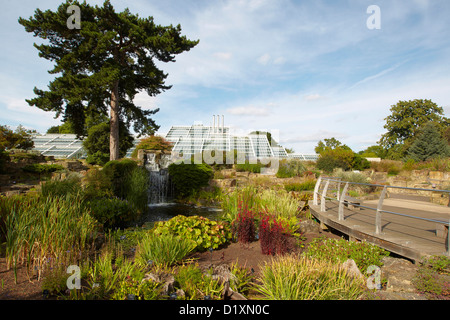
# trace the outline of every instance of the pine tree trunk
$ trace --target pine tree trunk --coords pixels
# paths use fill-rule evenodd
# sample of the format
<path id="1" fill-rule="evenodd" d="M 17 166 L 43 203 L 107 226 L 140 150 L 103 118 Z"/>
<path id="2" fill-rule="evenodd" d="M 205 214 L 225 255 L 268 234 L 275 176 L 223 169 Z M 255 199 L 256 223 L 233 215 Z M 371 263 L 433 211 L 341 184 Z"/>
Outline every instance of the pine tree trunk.
<path id="1" fill-rule="evenodd" d="M 110 160 L 119 160 L 119 86 L 119 82 L 118 80 L 114 83 L 111 95 L 110 116 Z"/>

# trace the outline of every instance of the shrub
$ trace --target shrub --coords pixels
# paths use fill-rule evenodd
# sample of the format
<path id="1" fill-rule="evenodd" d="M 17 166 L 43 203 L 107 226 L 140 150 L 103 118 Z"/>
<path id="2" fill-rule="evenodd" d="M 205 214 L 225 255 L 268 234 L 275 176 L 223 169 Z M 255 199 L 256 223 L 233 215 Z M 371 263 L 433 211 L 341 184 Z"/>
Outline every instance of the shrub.
<path id="1" fill-rule="evenodd" d="M 169 234 L 173 234 L 193 241 L 196 243 L 195 250 L 203 251 L 209 249 L 209 248 L 216 249 L 220 246 L 227 243 L 231 240 L 231 229 L 229 224 L 221 222 L 210 220 L 206 218 L 198 216 L 194 216 L 188 217 L 179 215 L 167 221 L 156 222 L 154 232 L 156 235 Z"/>
<path id="2" fill-rule="evenodd" d="M 0 174 L 5 173 L 6 167 L 6 163 L 11 160 L 10 159 L 8 152 L 5 151 L 0 149 Z"/>
<path id="3" fill-rule="evenodd" d="M 351 168 L 354 170 L 361 170 L 369 169 L 371 166 L 370 162 L 365 158 L 360 155 L 355 153 L 351 164 Z"/>
<path id="4" fill-rule="evenodd" d="M 126 196 L 128 187 L 127 183 L 132 171 L 138 167 L 137 163 L 133 160 L 129 159 L 125 159 L 121 160 L 115 160 L 107 162 L 104 166 L 102 170 L 106 176 L 110 179 L 114 195 L 122 199 L 126 199 Z"/>
<path id="5" fill-rule="evenodd" d="M 135 207 L 126 200 L 122 200 L 118 198 L 95 198 L 87 201 L 86 206 L 91 209 L 92 215 L 96 220 L 102 224 L 104 228 L 108 229 L 121 228 L 125 228 L 131 222 L 137 219 L 138 213 Z"/>
<path id="6" fill-rule="evenodd" d="M 137 156 L 138 150 L 142 149 L 147 150 L 156 150 L 171 151 L 173 146 L 171 142 L 167 141 L 164 137 L 158 136 L 150 136 L 140 140 L 140 141 L 137 145 L 132 154 L 132 158 L 136 158 Z"/>
<path id="7" fill-rule="evenodd" d="M 332 172 L 336 168 L 342 168 L 343 170 L 347 170 L 351 168 L 351 164 L 353 160 L 354 155 L 353 151 L 340 148 L 335 148 L 337 149 L 327 150 L 322 152 L 319 157 L 316 163 L 317 169 L 322 170 L 326 172 Z"/>
<path id="8" fill-rule="evenodd" d="M 100 123 L 89 128 L 87 136 L 83 141 L 83 146 L 88 155 L 87 162 L 91 164 L 95 164 L 104 165 L 109 160 L 110 156 L 109 152 L 110 127 L 110 123 Z M 119 157 L 124 157 L 128 149 L 132 148 L 134 139 L 123 122 L 119 121 Z"/>
<path id="9" fill-rule="evenodd" d="M 378 172 L 389 172 L 393 173 L 395 172 L 399 173 L 403 166 L 403 164 L 401 161 L 387 160 L 382 160 L 379 162 L 371 162 L 371 168 Z"/>
<path id="10" fill-rule="evenodd" d="M 45 174 L 53 172 L 64 169 L 63 166 L 55 164 L 30 164 L 22 168 L 23 171 L 32 173 Z"/>
<path id="11" fill-rule="evenodd" d="M 232 230 L 233 234 L 237 234 L 237 238 L 238 242 L 245 243 L 253 242 L 256 238 L 256 223 L 255 214 L 253 211 L 249 210 L 247 205 L 243 205 L 241 200 L 238 207 L 238 214 L 236 220 L 233 221 L 232 226 Z"/>
<path id="12" fill-rule="evenodd" d="M 171 181 L 173 182 L 176 192 L 182 197 L 186 197 L 190 195 L 204 187 L 208 185 L 209 181 L 213 176 L 213 170 L 209 165 L 205 164 L 194 164 L 176 163 L 172 163 L 168 168 Z"/>
<path id="13" fill-rule="evenodd" d="M 292 255 L 286 255 L 275 258 L 271 261 L 265 263 L 261 270 L 261 275 L 256 286 L 256 291 L 262 294 L 266 299 L 275 300 L 353 300 L 358 299 L 365 290 L 363 281 L 352 278 L 348 276 L 346 271 L 329 261 L 309 259 Z"/>
<path id="14" fill-rule="evenodd" d="M 274 255 L 276 254 L 281 255 L 292 251 L 294 244 L 293 246 L 292 238 L 285 227 L 284 227 L 282 222 L 268 216 L 266 216 L 261 219 L 261 222 L 259 228 L 259 235 L 261 250 L 263 254 L 268 255 Z"/>
<path id="15" fill-rule="evenodd" d="M 144 168 L 140 167 L 136 167 L 126 176 L 124 185 L 126 186 L 125 193 L 125 199 L 132 203 L 135 208 L 141 212 L 143 212 L 146 210 L 148 203 L 149 176 L 148 171 Z"/>
<path id="16" fill-rule="evenodd" d="M 302 175 L 305 171 L 306 169 L 300 160 L 283 160 L 281 161 L 280 161 L 278 170 L 276 176 L 279 178 L 288 178 Z"/>
<path id="17" fill-rule="evenodd" d="M 145 266 L 152 262 L 158 265 L 165 266 L 169 266 L 181 261 L 186 256 L 196 249 L 197 243 L 191 239 L 185 237 L 172 234 L 161 234 L 155 233 L 147 237 L 140 241 L 136 250 L 136 262 L 138 265 Z"/>
<path id="18" fill-rule="evenodd" d="M 106 175 L 104 171 L 97 168 L 93 168 L 88 170 L 85 176 L 84 181 L 85 181 L 84 188 L 84 192 L 85 198 L 89 200 L 94 198 L 113 197 L 114 195 L 113 191 L 113 187 L 111 179 Z"/>
<path id="19" fill-rule="evenodd" d="M 236 164 L 236 166 L 235 167 L 237 172 L 246 172 L 257 173 L 261 173 L 261 168 L 265 166 L 260 163 L 259 162 L 255 164 L 248 163 L 247 160 L 245 163 L 241 164 Z"/>

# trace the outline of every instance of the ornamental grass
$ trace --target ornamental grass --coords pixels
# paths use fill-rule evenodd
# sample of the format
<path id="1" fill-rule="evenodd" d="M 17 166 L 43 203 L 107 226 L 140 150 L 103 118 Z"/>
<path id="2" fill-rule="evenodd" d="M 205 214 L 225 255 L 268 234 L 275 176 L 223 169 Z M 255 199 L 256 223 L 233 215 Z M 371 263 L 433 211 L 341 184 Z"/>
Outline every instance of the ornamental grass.
<path id="1" fill-rule="evenodd" d="M 354 300 L 360 298 L 365 290 L 364 281 L 349 277 L 346 271 L 339 266 L 329 261 L 323 260 L 310 259 L 293 255 L 285 255 L 275 257 L 269 262 L 265 262 L 261 269 L 261 274 L 254 289 L 264 297 L 262 298 L 273 300 Z"/>

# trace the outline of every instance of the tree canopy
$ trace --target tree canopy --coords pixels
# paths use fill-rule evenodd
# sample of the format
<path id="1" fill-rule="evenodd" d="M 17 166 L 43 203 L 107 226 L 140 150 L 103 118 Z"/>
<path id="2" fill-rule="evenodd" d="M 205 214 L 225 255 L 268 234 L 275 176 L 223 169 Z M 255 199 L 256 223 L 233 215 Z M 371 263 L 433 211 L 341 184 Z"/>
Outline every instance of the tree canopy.
<path id="1" fill-rule="evenodd" d="M 389 151 L 387 157 L 400 159 L 406 154 L 407 150 L 411 145 L 418 133 L 420 128 L 430 121 L 436 123 L 440 130 L 444 131 L 450 124 L 450 120 L 444 116 L 443 108 L 430 100 L 424 99 L 418 99 L 407 101 L 400 101 L 395 105 L 391 106 L 391 115 L 385 118 L 386 122 L 384 127 L 387 131 L 380 139 L 379 144 Z"/>
<path id="2" fill-rule="evenodd" d="M 407 157 L 416 161 L 426 161 L 434 158 L 450 156 L 450 147 L 445 139 L 441 135 L 438 126 L 432 122 L 428 122 L 422 129 L 410 147 L 407 152 Z"/>
<path id="3" fill-rule="evenodd" d="M 328 139 L 324 139 L 324 141 L 320 140 L 315 148 L 315 153 L 320 154 L 326 151 L 335 150 L 333 149 L 341 148 L 345 150 L 350 150 L 352 149 L 335 138 L 333 137 Z"/>
<path id="4" fill-rule="evenodd" d="M 85 119 L 89 116 L 95 118 L 99 115 L 107 115 L 110 110 L 110 157 L 113 161 L 119 157 L 119 122 L 125 123 L 129 128 L 132 123 L 134 131 L 140 134 L 151 135 L 159 128 L 151 117 L 160 109 L 144 110 L 135 104 L 134 99 L 137 93 L 144 91 L 152 97 L 172 87 L 165 84 L 167 75 L 155 65 L 155 61 L 174 62 L 176 55 L 189 50 L 198 44 L 198 40 L 192 41 L 181 35 L 181 26 L 163 26 L 155 24 L 153 17 L 142 18 L 126 9 L 118 14 L 108 0 L 100 7 L 69 0 L 59 6 L 56 11 L 36 9 L 34 16 L 27 19 L 19 18 L 19 22 L 27 31 L 49 43 L 33 44 L 39 52 L 39 56 L 55 63 L 54 67 L 49 73 L 58 75 L 48 86 L 48 90 L 34 89 L 35 98 L 26 100 L 30 106 L 35 106 L 46 111 L 56 111 L 56 117 L 63 116 L 64 120 L 70 120 L 76 133 L 80 135 L 84 132 Z M 82 18 L 80 29 L 68 29 L 67 22 L 69 15 L 66 11 L 70 5 L 79 6 Z"/>
<path id="5" fill-rule="evenodd" d="M 34 147 L 34 143 L 32 139 L 32 135 L 35 131 L 26 129 L 21 125 L 17 126 L 15 130 L 10 129 L 7 125 L 0 125 L 0 150 L 21 149 L 29 150 Z"/>

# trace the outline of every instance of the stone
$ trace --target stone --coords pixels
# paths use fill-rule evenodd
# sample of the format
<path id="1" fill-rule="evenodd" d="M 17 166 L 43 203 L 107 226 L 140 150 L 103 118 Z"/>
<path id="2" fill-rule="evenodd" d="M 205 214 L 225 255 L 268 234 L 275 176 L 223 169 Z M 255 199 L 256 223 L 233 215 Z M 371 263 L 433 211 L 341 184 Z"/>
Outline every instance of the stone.
<path id="1" fill-rule="evenodd" d="M 381 269 L 382 274 L 382 278 L 388 279 L 387 280 L 386 292 L 414 293 L 416 290 L 411 280 L 413 279 L 416 274 L 418 267 L 408 260 L 404 259 L 390 257 L 386 257 L 382 259 L 383 265 Z"/>
<path id="2" fill-rule="evenodd" d="M 164 273 L 160 274 L 146 273 L 142 281 L 152 281 L 160 283 L 163 283 L 163 285 L 161 293 L 163 295 L 169 295 L 169 293 L 174 291 L 174 285 L 175 279 L 173 275 Z"/>
<path id="3" fill-rule="evenodd" d="M 303 220 L 298 223 L 299 231 L 302 233 L 318 233 L 320 232 L 320 228 L 319 224 L 314 221 L 310 219 L 306 219 L 308 220 Z"/>

